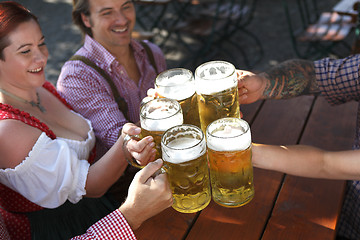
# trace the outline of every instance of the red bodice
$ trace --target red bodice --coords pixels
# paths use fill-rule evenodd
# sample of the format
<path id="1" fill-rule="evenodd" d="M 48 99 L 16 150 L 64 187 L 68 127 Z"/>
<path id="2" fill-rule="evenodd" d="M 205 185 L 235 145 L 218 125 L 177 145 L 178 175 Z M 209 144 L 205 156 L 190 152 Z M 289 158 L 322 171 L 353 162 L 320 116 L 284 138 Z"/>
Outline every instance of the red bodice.
<path id="1" fill-rule="evenodd" d="M 40 206 L 31 202 L 18 193 L 14 191 L 2 184 L 0 184 L 0 212 L 4 219 L 7 229 L 10 233 L 11 239 L 31 239 L 30 230 L 30 224 L 27 217 L 24 213 L 41 210 L 44 209 Z M 47 125 L 29 114 L 29 113 L 21 111 L 9 105 L 0 103 L 0 120 L 9 119 L 13 119 L 21 121 L 29 125 L 39 129 L 52 139 L 56 139 L 56 135 L 51 131 Z M 70 109 L 72 109 L 58 93 L 53 85 L 49 82 L 45 82 L 43 86 L 46 89 L 54 95 Z M 95 157 L 95 148 L 94 148 L 89 158 L 89 162 L 92 163 Z"/>

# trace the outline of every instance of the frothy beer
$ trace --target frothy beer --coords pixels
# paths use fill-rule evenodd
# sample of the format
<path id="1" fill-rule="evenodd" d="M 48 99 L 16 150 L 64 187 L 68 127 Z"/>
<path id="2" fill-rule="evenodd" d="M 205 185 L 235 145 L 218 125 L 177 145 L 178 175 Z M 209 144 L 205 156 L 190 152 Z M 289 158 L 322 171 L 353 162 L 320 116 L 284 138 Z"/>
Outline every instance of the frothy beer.
<path id="1" fill-rule="evenodd" d="M 200 65 L 195 72 L 195 83 L 198 102 L 199 111 L 201 126 L 202 130 L 205 132 L 207 126 L 214 120 L 226 117 L 235 117 L 240 118 L 240 109 L 238 99 L 238 95 L 237 80 L 235 71 L 235 67 L 231 64 L 223 61 L 213 61 Z"/>
<path id="2" fill-rule="evenodd" d="M 164 132 L 168 129 L 174 126 L 183 124 L 183 116 L 182 112 L 181 107 L 177 101 L 172 99 L 164 98 L 152 100 L 143 105 L 140 112 L 140 124 L 142 129 L 141 132 L 140 137 L 143 138 L 150 135 L 154 138 L 155 146 L 157 153 L 155 159 L 161 158 L 161 138 Z"/>
<path id="3" fill-rule="evenodd" d="M 192 72 L 186 69 L 180 68 L 174 68 L 163 72 L 158 75 L 155 82 L 155 87 L 157 92 L 160 96 L 177 100 L 180 104 L 182 108 L 184 119 L 184 124 L 191 124 L 200 127 L 200 123 L 197 98 L 195 90 L 194 78 Z"/>
<path id="4" fill-rule="evenodd" d="M 251 149 L 251 135 L 249 126 L 244 120 L 233 118 L 223 118 L 212 123 L 208 126 L 207 133 L 208 157 L 210 168 L 210 175 L 212 187 L 212 195 L 215 202 L 223 206 L 230 207 L 236 207 L 241 206 L 249 202 L 254 197 L 253 175 L 253 171 L 251 159 L 252 154 Z"/>
<path id="5" fill-rule="evenodd" d="M 162 148 L 164 164 L 169 180 L 174 200 L 173 207 L 177 211 L 185 213 L 191 213 L 199 211 L 205 208 L 209 203 L 211 199 L 211 193 L 208 167 L 206 157 L 206 145 L 204 135 L 198 127 L 184 124 L 184 125 L 174 127 L 165 132 L 162 141 Z"/>

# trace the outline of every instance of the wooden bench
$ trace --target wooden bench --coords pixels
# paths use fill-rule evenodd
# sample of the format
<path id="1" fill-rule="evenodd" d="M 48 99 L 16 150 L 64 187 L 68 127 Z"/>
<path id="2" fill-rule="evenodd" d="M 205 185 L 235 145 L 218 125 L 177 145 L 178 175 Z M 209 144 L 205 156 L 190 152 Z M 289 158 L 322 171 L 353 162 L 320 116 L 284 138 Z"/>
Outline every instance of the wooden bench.
<path id="1" fill-rule="evenodd" d="M 310 24 L 298 37 L 300 41 L 342 41 L 347 37 L 354 26 L 353 20 L 351 16 L 341 15 L 335 12 L 325 12 L 321 14 L 318 20 L 315 24 Z"/>
<path id="2" fill-rule="evenodd" d="M 356 25 L 352 16 L 336 13 L 338 12 L 318 12 L 316 0 L 306 0 L 298 1 L 282 0 L 289 29 L 290 37 L 294 49 L 298 57 L 306 59 L 317 59 L 330 56 L 345 57 L 351 53 L 351 47 L 347 40 Z"/>
<path id="3" fill-rule="evenodd" d="M 334 6 L 332 10 L 337 13 L 342 14 L 353 16 L 357 16 L 357 5 L 359 1 L 360 0 L 341 0 Z"/>

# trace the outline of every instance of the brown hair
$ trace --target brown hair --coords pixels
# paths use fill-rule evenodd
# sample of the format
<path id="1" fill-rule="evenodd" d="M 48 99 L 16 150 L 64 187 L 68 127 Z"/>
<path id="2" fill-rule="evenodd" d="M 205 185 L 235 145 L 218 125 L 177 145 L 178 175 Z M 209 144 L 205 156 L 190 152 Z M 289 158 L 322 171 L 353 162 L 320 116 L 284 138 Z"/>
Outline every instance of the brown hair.
<path id="1" fill-rule="evenodd" d="M 82 12 L 85 16 L 89 16 L 90 14 L 90 5 L 89 0 L 73 0 L 73 4 L 72 17 L 74 24 L 78 26 L 83 34 L 86 34 L 92 37 L 92 32 L 90 28 L 86 27 L 82 20 L 81 16 Z"/>
<path id="2" fill-rule="evenodd" d="M 3 51 L 6 47 L 10 45 L 9 41 L 8 36 L 16 27 L 22 23 L 32 20 L 35 20 L 39 24 L 37 17 L 30 12 L 30 11 L 20 4 L 12 1 L 0 2 L 0 60 L 4 60 Z"/>

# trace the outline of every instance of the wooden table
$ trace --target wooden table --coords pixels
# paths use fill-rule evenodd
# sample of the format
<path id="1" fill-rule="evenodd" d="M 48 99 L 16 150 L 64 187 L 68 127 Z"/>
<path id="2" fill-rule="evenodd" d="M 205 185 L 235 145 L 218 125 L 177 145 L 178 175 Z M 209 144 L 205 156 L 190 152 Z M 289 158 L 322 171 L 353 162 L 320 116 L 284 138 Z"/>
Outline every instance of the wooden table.
<path id="1" fill-rule="evenodd" d="M 272 171 L 254 168 L 255 197 L 249 204 L 238 208 L 226 208 L 218 205 L 212 201 L 203 211 L 192 214 L 184 214 L 177 212 L 171 208 L 148 220 L 135 233 L 139 240 L 171 240 L 184 239 L 188 240 L 211 239 L 243 239 L 247 240 L 258 239 L 268 240 L 291 239 L 334 239 L 336 232 L 336 228 L 343 199 L 345 181 L 310 179 L 292 176 Z M 252 132 L 253 142 L 272 144 L 307 144 L 330 150 L 340 150 L 351 149 L 354 136 L 357 104 L 353 102 L 338 106 L 332 108 L 322 97 L 304 96 L 288 100 L 273 100 L 261 101 L 241 107 L 245 119 L 250 123 Z"/>

